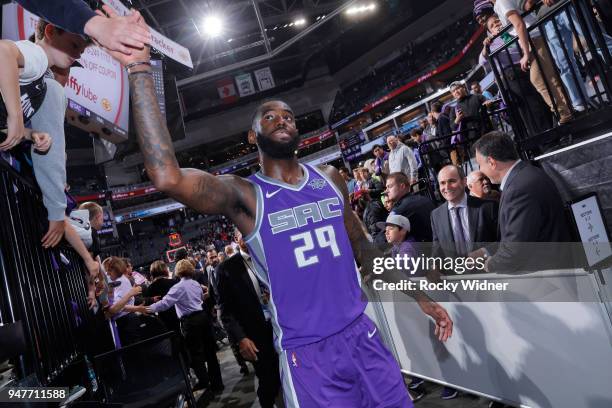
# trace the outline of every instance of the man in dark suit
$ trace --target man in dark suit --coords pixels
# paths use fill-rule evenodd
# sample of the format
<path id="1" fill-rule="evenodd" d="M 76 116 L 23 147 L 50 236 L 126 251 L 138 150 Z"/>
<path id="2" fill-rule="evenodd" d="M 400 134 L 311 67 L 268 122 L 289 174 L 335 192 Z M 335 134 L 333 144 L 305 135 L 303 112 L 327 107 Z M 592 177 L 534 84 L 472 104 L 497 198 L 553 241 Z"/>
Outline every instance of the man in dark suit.
<path id="1" fill-rule="evenodd" d="M 272 407 L 281 387 L 278 356 L 274 348 L 272 327 L 267 306 L 269 295 L 260 285 L 245 243 L 240 232 L 236 230 L 235 238 L 240 247 L 240 252 L 226 260 L 218 266 L 218 284 L 219 305 L 221 312 L 221 319 L 231 341 L 239 344 L 240 354 L 246 359 L 253 363 L 259 382 L 257 393 L 262 408 Z"/>
<path id="2" fill-rule="evenodd" d="M 452 133 L 452 129 L 450 119 L 446 114 L 442 112 L 443 106 L 441 102 L 437 101 L 431 104 L 431 115 L 434 120 L 435 118 L 436 128 L 436 137 L 440 137 L 449 135 Z"/>
<path id="3" fill-rule="evenodd" d="M 436 139 L 443 138 L 429 143 L 425 151 L 432 167 L 437 172 L 444 164 L 450 162 L 449 154 L 447 150 L 450 144 L 450 137 L 444 138 L 446 136 L 449 136 L 452 132 L 450 120 L 448 116 L 442 112 L 442 103 L 438 101 L 431 104 L 431 110 L 428 116 L 429 128 L 429 134 L 426 142 L 430 139 Z"/>
<path id="4" fill-rule="evenodd" d="M 394 204 L 390 212 L 392 214 L 399 214 L 409 219 L 411 226 L 411 233 L 417 242 L 432 242 L 432 235 L 430 219 L 431 213 L 434 208 L 433 202 L 424 196 L 410 193 L 410 181 L 406 175 L 400 172 L 396 172 L 389 175 L 386 182 L 386 191 L 387 196 Z"/>
<path id="5" fill-rule="evenodd" d="M 482 244 L 495 242 L 497 237 L 497 214 L 498 210 L 497 203 L 480 199 L 466 194 L 466 179 L 462 169 L 453 165 L 448 165 L 441 169 L 438 175 L 438 181 L 441 194 L 447 201 L 432 212 L 431 221 L 433 236 L 433 255 L 443 257 L 468 256 L 480 256 L 490 250 L 482 248 Z"/>
<path id="6" fill-rule="evenodd" d="M 495 131 L 486 134 L 475 143 L 476 158 L 481 170 L 495 184 L 500 184 L 502 194 L 500 202 L 499 219 L 500 247 L 495 255 L 488 259 L 486 265 L 488 272 L 506 272 L 549 269 L 567 267 L 570 260 L 566 257 L 569 253 L 560 249 L 559 245 L 539 244 L 532 243 L 550 243 L 569 242 L 571 237 L 564 210 L 562 199 L 552 180 L 540 169 L 526 162 L 520 160 L 512 140 L 506 133 Z"/>

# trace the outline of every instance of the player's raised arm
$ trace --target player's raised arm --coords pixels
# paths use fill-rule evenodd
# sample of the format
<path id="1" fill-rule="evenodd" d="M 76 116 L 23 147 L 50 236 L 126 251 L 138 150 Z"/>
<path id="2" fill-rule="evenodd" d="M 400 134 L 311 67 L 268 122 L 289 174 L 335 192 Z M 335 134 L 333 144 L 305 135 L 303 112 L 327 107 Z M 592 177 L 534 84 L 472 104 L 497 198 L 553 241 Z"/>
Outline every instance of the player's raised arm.
<path id="1" fill-rule="evenodd" d="M 351 208 L 350 203 L 348 189 L 344 180 L 337 170 L 331 166 L 325 166 L 321 169 L 328 175 L 343 194 L 345 207 L 344 210 L 344 222 L 356 260 L 362 265 L 361 274 L 364 278 L 370 275 L 373 269 L 374 258 L 384 256 L 383 252 L 374 245 L 368 240 L 359 220 Z M 441 341 L 445 341 L 452 335 L 453 323 L 446 310 L 427 296 L 424 292 L 416 290 L 403 292 L 416 300 L 424 313 L 430 316 L 434 319 L 436 325 L 435 330 L 435 334 Z M 390 270 L 385 272 L 383 278 L 389 282 L 399 282 L 402 278 L 399 271 L 395 270 Z"/>
<path id="2" fill-rule="evenodd" d="M 131 55 L 112 53 L 113 57 L 128 68 L 132 111 L 139 146 L 144 158 L 144 164 L 149 177 L 158 189 L 195 210 L 208 214 L 224 214 L 232 216 L 234 211 L 244 206 L 241 196 L 241 191 L 251 187 L 247 183 L 234 176 L 223 176 L 217 177 L 198 169 L 181 169 L 175 157 L 175 153 L 165 119 L 158 106 L 153 79 L 150 73 L 150 60 L 149 51 L 146 46 L 143 50 L 134 50 Z"/>
<path id="3" fill-rule="evenodd" d="M 235 185 L 241 181 L 236 176 L 224 176 L 216 177 L 203 171 L 195 169 L 181 169 L 178 164 L 170 136 L 164 119 L 157 104 L 152 76 L 141 71 L 129 74 L 129 80 L 133 115 L 138 142 L 144 158 L 144 164 L 149 177 L 158 189 L 181 202 L 201 212 L 209 214 L 226 214 L 236 204 L 238 196 Z"/>

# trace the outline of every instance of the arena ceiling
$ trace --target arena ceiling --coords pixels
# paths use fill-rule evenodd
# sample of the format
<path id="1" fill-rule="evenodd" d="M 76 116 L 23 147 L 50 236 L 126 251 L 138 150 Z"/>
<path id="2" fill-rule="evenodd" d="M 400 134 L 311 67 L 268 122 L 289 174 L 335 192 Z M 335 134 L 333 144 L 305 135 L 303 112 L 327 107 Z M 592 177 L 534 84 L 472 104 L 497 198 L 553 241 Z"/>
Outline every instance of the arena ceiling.
<path id="1" fill-rule="evenodd" d="M 216 82 L 230 75 L 267 66 L 271 68 L 276 84 L 276 91 L 301 86 L 313 70 L 334 73 L 439 5 L 446 0 L 431 0 L 424 2 L 405 0 L 133 0 L 134 6 L 139 9 L 151 26 L 189 49 L 195 69 L 188 71 L 175 68 L 187 121 L 211 113 L 220 108 Z M 221 32 L 212 38 L 207 31 L 206 18 L 215 16 L 223 25 Z M 360 12 L 349 13 L 350 8 L 366 8 Z M 239 103 L 246 103 L 249 99 L 242 98 Z"/>
<path id="2" fill-rule="evenodd" d="M 428 11 L 441 4 L 445 0 L 431 0 L 427 2 L 419 2 L 404 0 L 134 0 L 133 5 L 140 9 L 150 25 L 170 38 L 189 48 L 195 68 L 192 72 L 182 72 L 181 77 L 190 79 L 179 82 L 182 89 L 241 68 L 245 61 L 254 61 L 258 56 L 264 63 L 282 67 L 280 72 L 274 75 L 284 77 L 283 71 L 302 73 L 315 57 L 329 66 L 332 71 L 337 70 Z M 223 22 L 223 29 L 217 37 L 209 37 L 204 21 L 210 16 L 214 16 Z M 371 5 L 376 9 L 359 13 L 346 14 L 349 7 L 366 7 Z"/>

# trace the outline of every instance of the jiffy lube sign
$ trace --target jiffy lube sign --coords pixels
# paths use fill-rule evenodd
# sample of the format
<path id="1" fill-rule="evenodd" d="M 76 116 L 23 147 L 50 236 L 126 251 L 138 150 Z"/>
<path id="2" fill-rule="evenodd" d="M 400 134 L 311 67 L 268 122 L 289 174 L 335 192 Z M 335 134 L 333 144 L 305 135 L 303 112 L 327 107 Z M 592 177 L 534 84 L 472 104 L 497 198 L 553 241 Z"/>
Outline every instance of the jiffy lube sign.
<path id="1" fill-rule="evenodd" d="M 122 129 L 128 129 L 129 109 L 129 90 L 126 73 L 119 63 L 103 50 L 96 46 L 89 46 L 78 61 L 83 67 L 72 67 L 65 87 L 67 98 L 72 102 L 68 105 L 74 110 L 80 111 L 87 116 L 87 111 L 92 112 L 107 121 Z M 34 32 L 38 17 L 16 4 L 3 5 L 2 37 L 6 39 L 19 40 L 27 40 Z"/>

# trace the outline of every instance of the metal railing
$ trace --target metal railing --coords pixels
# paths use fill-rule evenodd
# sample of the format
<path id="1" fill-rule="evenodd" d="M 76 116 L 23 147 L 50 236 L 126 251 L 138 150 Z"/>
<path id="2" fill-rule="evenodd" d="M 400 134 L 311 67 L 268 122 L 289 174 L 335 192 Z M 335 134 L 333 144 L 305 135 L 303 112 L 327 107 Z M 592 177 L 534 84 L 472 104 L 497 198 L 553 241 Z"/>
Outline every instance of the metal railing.
<path id="1" fill-rule="evenodd" d="M 41 239 L 46 231 L 46 213 L 38 187 L 31 181 L 19 174 L 0 158 L 0 250 L 0 324 L 8 324 L 20 321 L 24 328 L 27 352 L 19 356 L 14 356 L 20 379 L 34 374 L 41 384 L 51 384 L 67 366 L 78 358 L 84 342 L 79 333 L 81 328 L 89 323 L 91 316 L 88 310 L 85 276 L 86 270 L 79 256 L 70 248 L 43 249 Z"/>
<path id="2" fill-rule="evenodd" d="M 529 44 L 532 57 L 528 74 L 522 71 L 517 60 L 525 55 L 519 44 L 519 39 L 511 24 L 493 37 L 487 52 L 487 57 L 506 105 L 519 149 L 526 151 L 545 140 L 542 135 L 571 122 L 579 116 L 607 109 L 612 107 L 611 69 L 612 65 L 612 37 L 603 32 L 600 24 L 593 12 L 593 3 L 588 0 L 566 0 L 549 9 L 540 9 L 541 3 L 534 10 L 524 13 L 523 17 L 539 11 L 538 20 L 528 27 Z M 538 96 L 529 87 L 535 87 L 548 106 L 548 114 L 539 112 L 533 105 L 540 101 L 528 100 Z M 552 138 L 561 136 L 563 132 L 553 132 Z M 543 128 L 542 119 L 550 125 Z"/>
<path id="3" fill-rule="evenodd" d="M 474 127 L 453 132 L 447 135 L 429 139 L 419 145 L 419 153 L 425 168 L 426 183 L 419 182 L 421 188 L 426 187 L 428 195 L 435 203 L 441 202 L 441 198 L 437 194 L 437 173 L 445 164 L 454 164 L 462 168 L 466 175 L 470 172 L 474 170 L 472 146 L 475 141 L 479 139 L 483 132 L 480 128 Z"/>

